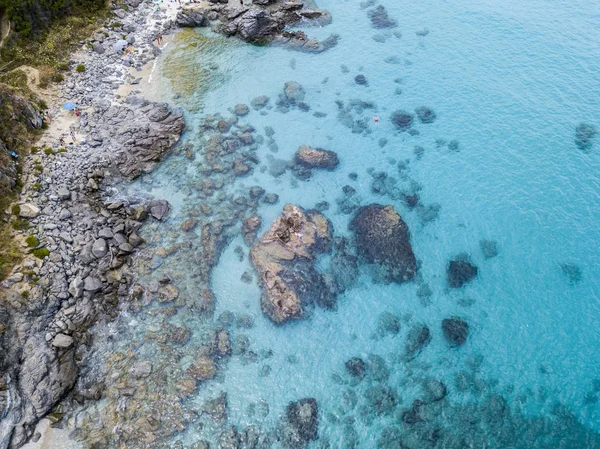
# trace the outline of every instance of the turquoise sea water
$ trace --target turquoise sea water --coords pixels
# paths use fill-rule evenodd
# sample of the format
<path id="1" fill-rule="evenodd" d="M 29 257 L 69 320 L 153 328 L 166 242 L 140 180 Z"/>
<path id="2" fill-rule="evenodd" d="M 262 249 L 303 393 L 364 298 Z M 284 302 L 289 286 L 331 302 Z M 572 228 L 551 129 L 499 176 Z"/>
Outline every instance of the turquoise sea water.
<path id="1" fill-rule="evenodd" d="M 179 226 L 203 201 L 190 186 L 202 180 L 199 126 L 205 115 L 219 113 L 228 118 L 234 106 L 267 94 L 272 107 L 287 80 L 302 84 L 310 111 L 253 110 L 239 121 L 265 136 L 265 127 L 273 128 L 277 153 L 264 142 L 257 150 L 260 162 L 251 175 L 223 188 L 229 193 L 244 192 L 254 184 L 280 196 L 279 204 L 261 204 L 257 212 L 263 219 L 262 233 L 289 202 L 310 209 L 323 200 L 331 205 L 324 213 L 333 223 L 336 235 L 349 236 L 347 226 L 352 215 L 342 213 L 335 200 L 343 198 L 342 186 L 353 186 L 358 204 L 392 204 L 408 224 L 422 283 L 433 291 L 428 298 L 417 296 L 418 284 L 376 285 L 364 270 L 356 286 L 340 297 L 336 311 L 315 310 L 303 321 L 277 327 L 261 314 L 259 285 L 241 281 L 242 273 L 252 270 L 241 235 L 229 242 L 212 274 L 211 287 L 216 299 L 215 318 L 225 311 L 251 315 L 255 324 L 250 330 L 232 326 L 231 339 L 246 335 L 258 361 L 234 355 L 217 378 L 202 384 L 186 406 L 199 409 L 205 400 L 227 391 L 229 425 L 275 428 L 289 402 L 311 396 L 319 401 L 319 439 L 314 445 L 337 447 L 547 447 L 600 448 L 600 380 L 598 357 L 600 350 L 600 264 L 597 253 L 600 240 L 600 141 L 585 153 L 575 145 L 575 128 L 581 123 L 600 124 L 600 9 L 594 2 L 533 0 L 528 2 L 472 1 L 381 2 L 399 27 L 377 31 L 359 2 L 322 0 L 318 6 L 331 12 L 335 21 L 325 28 L 307 28 L 308 34 L 322 39 L 335 32 L 342 37 L 337 47 L 317 56 L 279 48 L 250 46 L 206 32 L 211 50 L 198 52 L 197 65 L 213 67 L 209 91 L 174 99 L 176 86 L 154 74 L 163 98 L 187 108 L 188 131 L 181 146 L 196 153 L 193 161 L 178 152 L 130 189 L 137 195 L 168 199 L 173 207 L 168 223 L 149 226 L 143 232 L 151 247 L 198 239 L 179 230 Z M 277 178 L 268 171 L 273 158 L 290 161 L 300 144 L 335 150 L 342 163 L 334 172 L 315 171 L 308 181 L 297 180 L 289 170 Z M 402 415 L 421 394 L 423 379 L 440 379 L 449 390 L 445 401 L 431 412 L 441 415 L 413 425 L 402 422 Z M 194 279 L 196 262 L 185 250 L 164 259 L 149 279 L 171 274 L 183 296 L 200 296 Z M 460 290 L 447 289 L 445 269 L 450 259 L 465 252 L 479 269 L 478 278 Z M 350 385 L 343 363 L 353 356 L 386 364 L 390 374 L 385 380 L 368 378 L 356 386 Z M 430 107 L 438 116 L 433 124 L 414 123 L 419 135 L 396 131 L 389 118 L 395 110 L 411 111 L 420 106 Z M 415 323 L 427 323 L 434 338 L 414 362 L 400 358 L 409 331 Z M 470 324 L 469 340 L 460 348 L 451 348 L 442 335 L 441 320 L 458 315 Z M 169 320 L 193 330 L 189 348 L 201 341 L 213 321 L 183 309 Z M 364 119 L 368 130 L 356 134 L 339 119 L 337 100 L 346 105 L 355 99 L 373 103 L 374 108 L 351 112 L 353 119 Z M 410 210 L 394 192 L 413 186 L 425 207 L 439 205 L 439 214 L 429 221 L 419 209 Z M 402 328 L 398 334 L 375 337 L 379 315 L 387 312 L 399 316 Z M 201 437 L 214 442 L 220 426 L 190 426 L 181 439 L 187 445 Z M 393 409 L 380 411 L 370 398 L 381 385 L 396 392 Z M 123 317 L 134 337 L 156 325 L 149 314 Z M 187 50 L 172 43 L 157 69 L 159 74 Z M 389 195 L 374 192 L 372 188 L 375 172 L 385 172 Z M 497 241 L 499 255 L 486 260 L 480 247 L 480 240 Z M 488 406 L 501 394 L 513 418 Z M 269 415 L 251 412 L 267 402 Z M 355 84 L 357 74 L 365 75 L 368 86 Z M 462 436 L 463 444 L 449 439 L 444 432 Z M 183 350 L 182 367 L 194 357 Z M 415 146 L 425 149 L 418 158 Z"/>

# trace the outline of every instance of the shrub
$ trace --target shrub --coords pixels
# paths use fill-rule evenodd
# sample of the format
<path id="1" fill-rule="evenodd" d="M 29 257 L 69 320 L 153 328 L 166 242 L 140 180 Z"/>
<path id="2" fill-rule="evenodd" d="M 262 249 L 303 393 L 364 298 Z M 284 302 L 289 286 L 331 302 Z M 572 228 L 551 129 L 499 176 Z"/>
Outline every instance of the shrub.
<path id="1" fill-rule="evenodd" d="M 32 253 L 34 256 L 40 259 L 43 259 L 49 256 L 50 252 L 47 248 L 43 247 L 45 248 L 41 248 L 33 250 Z"/>
<path id="2" fill-rule="evenodd" d="M 21 292 L 21 296 L 25 299 L 28 299 L 30 294 L 29 290 L 25 290 Z"/>
<path id="3" fill-rule="evenodd" d="M 48 106 L 46 102 L 42 99 L 43 100 L 39 100 L 38 104 L 40 109 L 44 110 L 48 109 Z"/>
<path id="4" fill-rule="evenodd" d="M 11 225 L 14 230 L 18 230 L 20 231 L 24 230 L 29 229 L 29 224 L 27 220 L 23 219 L 16 219 Z"/>
<path id="5" fill-rule="evenodd" d="M 11 206 L 11 210 L 12 214 L 18 216 L 20 212 L 20 205 L 18 204 L 14 204 Z"/>
<path id="6" fill-rule="evenodd" d="M 36 164 L 34 167 L 35 170 L 39 172 L 42 172 L 43 170 L 43 166 L 40 164 Z"/>
<path id="7" fill-rule="evenodd" d="M 35 183 L 34 185 L 33 183 L 32 189 L 36 191 L 40 191 L 41 189 L 41 185 L 39 183 Z"/>
<path id="8" fill-rule="evenodd" d="M 67 149 L 62 147 L 58 149 L 57 152 L 58 153 L 63 153 L 67 152 Z"/>
<path id="9" fill-rule="evenodd" d="M 116 21 L 111 24 L 112 29 L 115 29 L 120 27 L 123 25 L 120 22 Z"/>
<path id="10" fill-rule="evenodd" d="M 45 148 L 44 151 L 45 154 L 48 155 L 54 154 L 54 152 L 52 148 Z"/>
<path id="11" fill-rule="evenodd" d="M 76 67 L 76 71 L 79 73 L 83 73 L 86 69 L 86 68 L 84 64 L 80 64 Z"/>
<path id="12" fill-rule="evenodd" d="M 47 122 L 43 122 L 41 128 L 41 129 L 46 130 L 49 128 L 48 124 Z"/>
<path id="13" fill-rule="evenodd" d="M 64 81 L 65 79 L 63 75 L 59 73 L 52 77 L 52 81 L 56 83 L 59 83 Z"/>
<path id="14" fill-rule="evenodd" d="M 25 241 L 28 246 L 28 247 L 33 248 L 37 247 L 39 243 L 39 239 L 35 236 L 33 235 L 29 235 L 25 240 Z"/>
<path id="15" fill-rule="evenodd" d="M 31 147 L 30 153 L 33 154 L 37 154 L 39 150 L 37 147 L 33 146 L 34 147 Z"/>
<path id="16" fill-rule="evenodd" d="M 61 71 L 65 72 L 69 70 L 69 65 L 66 63 L 61 63 L 57 65 L 57 68 L 60 72 Z"/>

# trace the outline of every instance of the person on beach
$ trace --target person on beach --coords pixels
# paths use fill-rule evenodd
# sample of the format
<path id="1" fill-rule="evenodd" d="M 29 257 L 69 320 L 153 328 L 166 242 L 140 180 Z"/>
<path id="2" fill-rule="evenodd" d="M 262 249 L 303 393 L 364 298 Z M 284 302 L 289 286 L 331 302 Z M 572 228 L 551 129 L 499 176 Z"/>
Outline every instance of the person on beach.
<path id="1" fill-rule="evenodd" d="M 156 39 L 158 45 L 162 45 L 162 33 L 159 32 Z"/>
<path id="2" fill-rule="evenodd" d="M 62 147 L 66 147 L 67 144 L 66 143 L 63 137 L 61 137 L 59 141 L 59 143 L 61 146 Z"/>
<path id="3" fill-rule="evenodd" d="M 73 141 L 73 143 L 77 143 L 76 136 L 75 137 L 75 133 L 72 129 L 70 132 L 71 137 Z"/>

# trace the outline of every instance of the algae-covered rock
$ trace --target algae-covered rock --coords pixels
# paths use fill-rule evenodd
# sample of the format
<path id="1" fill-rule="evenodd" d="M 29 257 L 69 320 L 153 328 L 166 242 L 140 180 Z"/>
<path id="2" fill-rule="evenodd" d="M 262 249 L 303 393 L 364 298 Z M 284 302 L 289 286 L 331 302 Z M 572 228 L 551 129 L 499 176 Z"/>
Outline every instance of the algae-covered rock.
<path id="1" fill-rule="evenodd" d="M 383 281 L 401 283 L 413 278 L 417 270 L 416 260 L 410 242 L 410 234 L 407 225 L 391 205 L 385 206 L 377 204 L 372 204 L 358 209 L 349 225 L 350 230 L 354 233 L 358 256 L 367 263 L 378 266 Z"/>

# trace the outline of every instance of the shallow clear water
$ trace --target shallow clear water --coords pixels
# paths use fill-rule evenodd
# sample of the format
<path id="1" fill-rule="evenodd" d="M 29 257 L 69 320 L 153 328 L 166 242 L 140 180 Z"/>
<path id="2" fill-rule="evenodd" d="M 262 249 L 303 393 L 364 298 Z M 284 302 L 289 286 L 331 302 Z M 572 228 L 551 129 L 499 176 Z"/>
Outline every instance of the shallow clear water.
<path id="1" fill-rule="evenodd" d="M 207 33 L 200 50 L 177 41 L 169 47 L 157 70 L 196 70 L 209 67 L 194 95 L 177 79 L 153 75 L 165 99 L 186 107 L 189 130 L 183 143 L 200 155 L 198 127 L 205 113 L 230 117 L 232 108 L 259 95 L 269 95 L 272 106 L 287 80 L 302 84 L 310 111 L 278 112 L 273 108 L 263 115 L 253 110 L 239 122 L 250 124 L 263 136 L 265 126 L 273 127 L 277 154 L 263 144 L 256 150 L 261 162 L 252 175 L 224 188 L 230 192 L 243 192 L 255 184 L 280 196 L 278 205 L 259 205 L 264 231 L 288 201 L 310 209 L 323 200 L 332 205 L 324 214 L 332 221 L 336 235 L 346 235 L 350 215 L 339 212 L 336 202 L 346 184 L 356 188 L 361 205 L 372 203 L 393 204 L 409 226 L 422 280 L 434 293 L 427 299 L 417 297 L 418 284 L 378 285 L 363 271 L 357 286 L 339 298 L 337 311 L 314 310 L 307 319 L 277 328 L 261 314 L 259 285 L 241 282 L 243 272 L 252 270 L 241 236 L 229 242 L 212 274 L 211 287 L 216 299 L 216 317 L 225 310 L 253 316 L 254 328 L 231 330 L 232 338 L 245 333 L 259 357 L 256 364 L 234 355 L 218 378 L 203 384 L 188 405 L 193 408 L 222 391 L 227 391 L 229 425 L 275 426 L 289 401 L 315 396 L 320 406 L 320 442 L 330 441 L 333 447 L 350 447 L 353 436 L 360 447 L 387 447 L 379 440 L 383 427 L 400 424 L 398 416 L 419 396 L 420 380 L 431 376 L 447 384 L 450 403 L 483 402 L 491 391 L 504 395 L 514 413 L 524 416 L 513 433 L 522 434 L 521 447 L 539 447 L 541 434 L 566 447 L 598 447 L 598 437 L 592 438 L 577 423 L 600 432 L 600 407 L 596 404 L 600 337 L 600 264 L 596 253 L 600 239 L 600 141 L 586 153 L 575 145 L 575 127 L 583 122 L 596 124 L 600 113 L 600 9 L 592 2 L 535 0 L 530 2 L 468 1 L 380 2 L 400 25 L 390 30 L 375 30 L 358 2 L 321 0 L 319 7 L 330 10 L 335 21 L 324 29 L 308 28 L 309 35 L 324 38 L 333 32 L 342 36 L 338 46 L 318 56 L 277 48 L 253 47 Z M 178 227 L 202 201 L 189 186 L 203 178 L 196 161 L 174 153 L 159 169 L 132 187 L 137 194 L 169 199 L 174 209 L 167 224 L 148 226 L 144 235 L 151 242 L 193 240 Z M 345 379 L 344 362 L 355 355 L 367 359 L 370 353 L 383 357 L 391 372 L 387 385 L 396 390 L 403 403 L 391 415 L 370 416 L 360 410 L 362 398 L 355 412 L 339 411 L 349 385 L 340 385 L 335 373 Z M 333 149 L 342 160 L 335 172 L 315 171 L 309 181 L 296 180 L 289 171 L 277 178 L 269 174 L 270 157 L 290 161 L 300 144 Z M 387 173 L 402 188 L 416 181 L 423 205 L 440 204 L 439 215 L 429 222 L 397 198 L 372 192 L 369 168 Z M 195 262 L 182 251 L 164 259 L 152 278 L 169 272 L 184 295 L 200 295 L 194 280 Z M 451 258 L 465 252 L 479 269 L 478 278 L 462 289 L 449 291 L 446 284 L 446 265 Z M 397 132 L 388 118 L 394 110 L 412 110 L 425 104 L 438 114 L 434 124 L 416 124 L 419 135 Z M 414 363 L 406 363 L 399 356 L 412 323 L 426 323 L 432 331 L 433 340 Z M 354 98 L 376 104 L 353 118 L 365 118 L 369 131 L 355 134 L 339 120 L 337 100 L 347 103 Z M 462 316 L 472 326 L 466 345 L 451 349 L 441 333 L 441 319 L 454 315 Z M 387 311 L 402 317 L 400 334 L 373 339 L 379 315 Z M 185 324 L 194 331 L 190 347 L 204 338 L 203 330 L 210 322 L 184 310 L 170 320 Z M 559 423 L 558 401 L 576 416 L 563 428 L 524 419 L 539 416 Z M 482 383 L 463 392 L 457 386 L 456 373 L 471 372 Z M 500 254 L 486 260 L 479 246 L 482 239 L 497 241 Z M 248 415 L 248 405 L 268 401 L 270 412 L 266 419 Z M 184 436 L 185 442 L 212 437 L 210 430 L 191 427 Z M 152 318 L 140 314 L 130 327 L 133 335 L 142 335 Z M 568 276 L 561 267 L 564 263 L 579 267 L 580 275 Z M 506 447 L 487 430 L 488 447 Z M 360 399 L 370 384 L 366 381 L 354 388 Z M 369 86 L 356 85 L 354 76 L 364 74 Z M 241 262 L 234 248 L 242 246 L 246 255 Z M 503 420 L 492 420 L 498 432 L 502 432 Z M 455 430 L 464 435 L 474 431 L 467 426 Z M 408 165 L 400 174 L 397 162 L 406 160 Z M 419 159 L 414 152 L 415 145 L 425 148 Z M 481 436 L 473 439 L 475 447 L 483 447 Z M 271 368 L 269 376 L 260 375 L 266 364 Z M 447 143 L 458 141 L 458 151 L 453 151 Z"/>

